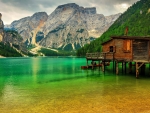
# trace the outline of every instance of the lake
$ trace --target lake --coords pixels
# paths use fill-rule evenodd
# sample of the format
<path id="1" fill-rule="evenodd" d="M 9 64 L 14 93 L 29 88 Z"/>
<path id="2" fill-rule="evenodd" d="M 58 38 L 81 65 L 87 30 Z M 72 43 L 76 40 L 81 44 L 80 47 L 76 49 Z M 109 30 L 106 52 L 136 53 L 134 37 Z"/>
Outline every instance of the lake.
<path id="1" fill-rule="evenodd" d="M 135 75 L 127 75 L 121 74 L 116 76 L 116 75 L 112 73 L 111 66 L 106 67 L 105 75 L 101 70 L 97 69 L 91 70 L 81 70 L 81 66 L 86 64 L 86 58 L 77 58 L 67 57 L 62 58 L 42 57 L 37 57 L 35 58 L 1 58 L 0 61 L 0 113 L 150 113 L 150 76 L 143 76 L 139 79 L 135 79 Z"/>

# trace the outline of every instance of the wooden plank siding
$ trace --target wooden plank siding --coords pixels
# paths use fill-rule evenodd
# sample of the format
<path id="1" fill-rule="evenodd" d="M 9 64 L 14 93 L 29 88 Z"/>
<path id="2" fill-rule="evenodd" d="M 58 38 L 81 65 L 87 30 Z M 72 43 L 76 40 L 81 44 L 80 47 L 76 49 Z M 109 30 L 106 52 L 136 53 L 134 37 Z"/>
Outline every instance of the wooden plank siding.
<path id="1" fill-rule="evenodd" d="M 106 45 L 102 46 L 102 51 L 106 53 L 109 53 L 111 54 L 106 54 L 106 59 L 113 59 L 113 55 L 111 53 L 111 52 L 113 53 L 114 52 L 115 52 L 115 48 L 116 49 L 114 45 L 115 45 L 114 40 L 111 40 L 108 42 L 104 44 Z M 113 47 L 113 51 L 112 51 L 110 51 L 110 47 Z"/>
<path id="2" fill-rule="evenodd" d="M 145 40 L 133 40 L 133 61 L 137 61 L 142 60 L 149 61 L 149 43 L 148 45 L 149 41 Z"/>
<path id="3" fill-rule="evenodd" d="M 114 46 L 113 47 L 113 52 L 115 52 L 114 57 L 114 59 L 118 59 L 122 60 L 120 59 L 130 61 L 132 60 L 132 45 L 131 47 L 132 43 L 132 40 L 126 39 L 114 39 L 107 42 L 108 43 L 103 44 L 102 49 L 103 52 L 109 52 L 110 51 L 110 47 Z M 109 58 L 112 56 L 107 55 L 106 59 L 107 58 Z"/>

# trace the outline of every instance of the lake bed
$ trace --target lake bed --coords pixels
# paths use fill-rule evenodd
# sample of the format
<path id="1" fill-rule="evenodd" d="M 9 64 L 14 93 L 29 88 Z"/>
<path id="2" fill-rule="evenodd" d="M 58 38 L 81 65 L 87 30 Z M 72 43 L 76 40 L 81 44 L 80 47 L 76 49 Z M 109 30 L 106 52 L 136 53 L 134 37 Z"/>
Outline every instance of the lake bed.
<path id="1" fill-rule="evenodd" d="M 86 58 L 61 58 L 39 57 L 34 58 L 1 58 L 0 61 L 0 112 L 3 113 L 105 113 L 140 113 L 149 113 L 150 111 L 150 77 L 143 77 L 139 79 L 135 79 L 135 75 L 127 75 L 121 74 L 116 76 L 116 75 L 112 73 L 111 66 L 106 68 L 105 75 L 101 70 L 97 69 L 93 70 L 81 70 L 81 66 L 86 64 Z"/>

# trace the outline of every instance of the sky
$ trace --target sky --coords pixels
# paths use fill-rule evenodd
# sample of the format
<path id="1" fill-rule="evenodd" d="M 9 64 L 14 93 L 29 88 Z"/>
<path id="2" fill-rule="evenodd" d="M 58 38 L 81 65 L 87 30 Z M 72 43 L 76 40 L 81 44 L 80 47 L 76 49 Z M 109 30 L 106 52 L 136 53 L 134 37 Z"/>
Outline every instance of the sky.
<path id="1" fill-rule="evenodd" d="M 18 20 L 24 17 L 31 16 L 35 13 L 38 12 L 46 12 L 49 16 L 57 7 L 57 6 L 69 3 L 75 3 L 79 5 L 79 6 L 88 7 L 96 7 L 98 15 L 99 14 L 103 14 L 106 16 L 119 13 L 123 13 L 129 7 L 134 3 L 140 0 L 0 0 L 0 13 L 2 13 L 2 19 L 5 25 L 7 24 L 11 24 L 14 20 Z"/>

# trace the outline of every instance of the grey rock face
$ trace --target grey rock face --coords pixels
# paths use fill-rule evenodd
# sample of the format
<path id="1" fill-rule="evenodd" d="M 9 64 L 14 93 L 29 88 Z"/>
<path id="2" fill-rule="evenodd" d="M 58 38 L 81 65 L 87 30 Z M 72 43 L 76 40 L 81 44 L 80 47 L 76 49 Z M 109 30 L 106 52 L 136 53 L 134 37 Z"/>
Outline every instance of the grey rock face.
<path id="1" fill-rule="evenodd" d="M 70 4 L 61 5 L 56 8 L 49 16 L 44 12 L 36 13 L 33 16 L 24 18 L 17 21 L 12 22 L 11 27 L 15 28 L 21 35 L 28 44 L 38 44 L 45 47 L 56 48 L 67 50 L 69 46 L 70 47 L 75 50 L 79 48 L 88 43 L 90 43 L 91 39 L 97 38 L 110 27 L 115 20 L 121 15 L 119 14 L 113 15 L 105 17 L 104 15 L 96 13 L 96 9 L 95 7 L 89 8 L 80 7 L 80 6 L 74 3 L 70 3 Z"/>
<path id="2" fill-rule="evenodd" d="M 0 43 L 3 39 L 4 35 L 4 25 L 2 19 L 1 21 L 2 14 L 0 12 Z"/>
<path id="3" fill-rule="evenodd" d="M 43 12 L 38 12 L 40 13 L 36 13 L 30 17 L 26 17 L 21 19 L 17 21 L 12 22 L 11 24 L 11 28 L 15 28 L 22 37 L 23 37 L 24 41 L 25 41 L 30 38 L 32 39 L 30 43 L 34 43 L 33 44 L 35 43 L 35 39 L 36 35 L 40 29 L 42 29 L 43 26 L 45 21 L 46 21 L 48 17 L 47 13 Z"/>

